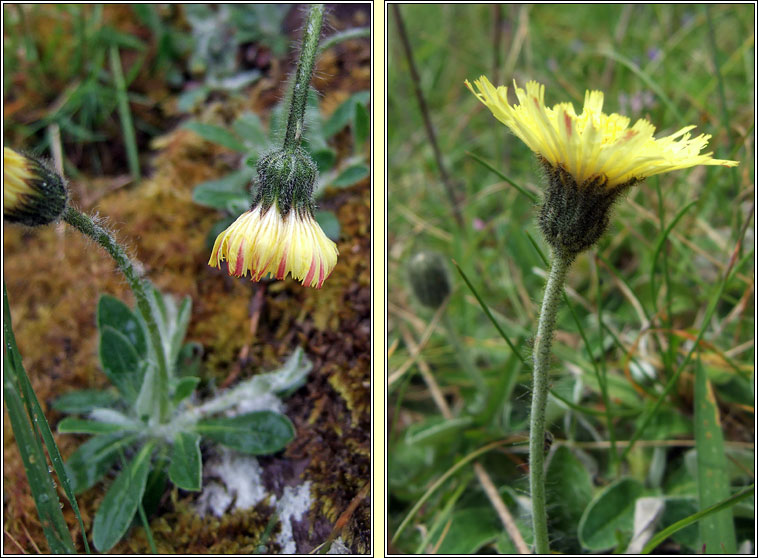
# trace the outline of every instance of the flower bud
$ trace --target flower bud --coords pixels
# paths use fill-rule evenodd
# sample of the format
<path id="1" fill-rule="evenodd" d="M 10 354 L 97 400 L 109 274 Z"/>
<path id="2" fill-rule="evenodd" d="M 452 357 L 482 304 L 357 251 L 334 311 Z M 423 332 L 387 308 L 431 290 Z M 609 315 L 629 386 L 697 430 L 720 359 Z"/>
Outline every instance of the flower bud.
<path id="1" fill-rule="evenodd" d="M 3 187 L 4 219 L 11 223 L 17 223 L 29 226 L 39 226 L 51 223 L 60 218 L 66 209 L 68 194 L 64 179 L 46 163 L 34 157 L 20 154 L 4 146 Z"/>
<path id="2" fill-rule="evenodd" d="M 415 295 L 423 305 L 433 308 L 438 308 L 452 291 L 444 257 L 438 252 L 423 251 L 416 254 L 410 259 L 408 266 L 410 282 Z"/>

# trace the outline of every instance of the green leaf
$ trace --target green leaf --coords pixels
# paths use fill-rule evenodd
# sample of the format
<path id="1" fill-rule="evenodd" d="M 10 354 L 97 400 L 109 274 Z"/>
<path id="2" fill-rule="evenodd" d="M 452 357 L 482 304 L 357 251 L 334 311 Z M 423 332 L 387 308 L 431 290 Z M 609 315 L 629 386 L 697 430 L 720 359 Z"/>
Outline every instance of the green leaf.
<path id="1" fill-rule="evenodd" d="M 356 147 L 359 147 L 368 140 L 370 129 L 370 115 L 367 106 L 361 103 L 356 103 L 355 108 L 353 129 L 354 131 L 354 142 Z"/>
<path id="2" fill-rule="evenodd" d="M 71 414 L 84 414 L 96 408 L 112 407 L 120 398 L 117 392 L 113 390 L 82 389 L 69 392 L 60 396 L 52 403 L 52 407 L 59 412 Z"/>
<path id="3" fill-rule="evenodd" d="M 184 338 L 186 334 L 191 315 L 192 305 L 191 297 L 187 296 L 180 303 L 173 326 L 171 330 L 169 365 L 175 368 L 177 359 L 183 345 Z"/>
<path id="4" fill-rule="evenodd" d="M 202 345 L 196 342 L 186 342 L 182 347 L 177 358 L 176 371 L 178 377 L 189 376 L 198 376 L 202 361 L 203 349 Z"/>
<path id="5" fill-rule="evenodd" d="M 142 364 L 145 368 L 142 385 L 138 396 L 132 407 L 137 417 L 143 421 L 148 421 L 152 416 L 157 415 L 161 406 L 159 398 L 159 393 L 157 389 L 157 367 L 153 362 L 143 361 Z"/>
<path id="6" fill-rule="evenodd" d="M 142 500 L 142 505 L 146 516 L 148 517 L 155 513 L 157 510 L 168 483 L 168 476 L 165 470 L 168 464 L 166 458 L 162 459 L 157 459 L 148 477 Z"/>
<path id="7" fill-rule="evenodd" d="M 696 498 L 686 497 L 667 497 L 665 500 L 665 509 L 659 523 L 660 527 L 672 525 L 694 514 L 698 511 L 698 507 Z M 684 545 L 693 550 L 701 549 L 702 545 L 699 535 L 697 523 L 693 523 L 671 535 L 671 539 L 680 544 Z"/>
<path id="8" fill-rule="evenodd" d="M 336 160 L 336 152 L 330 148 L 325 148 L 311 151 L 310 153 L 317 166 L 319 172 L 322 173 L 326 172 L 332 168 Z"/>
<path id="9" fill-rule="evenodd" d="M 66 417 L 58 423 L 57 429 L 59 433 L 94 434 L 104 434 L 128 432 L 134 429 L 118 423 L 110 423 L 93 420 L 89 420 L 72 417 Z"/>
<path id="10" fill-rule="evenodd" d="M 196 427 L 196 431 L 202 435 L 224 445 L 228 446 L 242 453 L 254 455 L 267 455 L 283 449 L 294 437 L 294 427 L 289 418 L 282 414 L 271 411 L 259 411 L 230 418 L 224 418 L 206 419 L 199 422 Z"/>
<path id="11" fill-rule="evenodd" d="M 335 214 L 330 211 L 317 210 L 315 213 L 315 217 L 319 225 L 328 238 L 336 242 L 339 238 L 341 229 L 340 224 Z"/>
<path id="12" fill-rule="evenodd" d="M 72 488 L 76 494 L 80 494 L 98 482 L 112 466 L 119 454 L 119 449 L 126 447 L 135 440 L 136 436 L 124 436 L 122 432 L 112 434 L 96 435 L 81 445 L 68 459 L 65 464 L 67 472 L 72 482 Z"/>
<path id="13" fill-rule="evenodd" d="M 565 533 L 574 533 L 584 510 L 592 499 L 593 485 L 590 475 L 585 466 L 573 453 L 567 446 L 561 446 L 556 449 L 550 462 L 546 475 L 550 487 L 547 493 L 551 526 Z"/>
<path id="14" fill-rule="evenodd" d="M 232 125 L 235 132 L 240 137 L 252 148 L 259 150 L 265 149 L 268 144 L 268 139 L 267 134 L 257 114 L 248 111 L 242 114 Z"/>
<path id="15" fill-rule="evenodd" d="M 150 460 L 154 445 L 148 442 L 140 451 L 125 467 L 108 490 L 96 513 L 93 523 L 93 540 L 96 548 L 101 552 L 108 552 L 123 536 L 129 527 L 144 493 L 147 479 L 150 469 Z"/>
<path id="16" fill-rule="evenodd" d="M 409 445 L 426 444 L 439 444 L 454 443 L 455 439 L 460 437 L 463 431 L 467 429 L 473 422 L 473 417 L 464 416 L 450 419 L 444 419 L 437 417 L 433 417 L 428 419 L 423 422 L 415 424 L 408 428 L 405 435 L 406 438 L 405 443 Z"/>
<path id="17" fill-rule="evenodd" d="M 169 469 L 169 476 L 172 482 L 178 487 L 184 490 L 191 491 L 199 491 L 202 487 L 202 462 L 201 453 L 199 448 L 200 434 L 185 432 L 179 432 L 174 439 L 171 458 L 171 463 Z"/>
<path id="18" fill-rule="evenodd" d="M 349 124 L 355 113 L 355 105 L 359 103 L 366 104 L 370 101 L 370 93 L 367 91 L 362 91 L 351 96 L 338 107 L 325 123 L 322 129 L 323 136 L 328 139 L 337 133 Z"/>
<path id="19" fill-rule="evenodd" d="M 454 512 L 451 517 L 452 521 L 449 528 L 435 554 L 448 555 L 458 555 L 477 554 L 480 549 L 496 540 L 503 529 L 502 525 L 491 507 L 480 507 L 476 508 L 461 509 Z"/>
<path id="20" fill-rule="evenodd" d="M 177 383 L 172 398 L 172 402 L 174 406 L 178 406 L 181 402 L 192 394 L 200 381 L 199 377 L 190 376 L 179 379 Z"/>
<path id="21" fill-rule="evenodd" d="M 123 334 L 108 325 L 101 327 L 99 353 L 102 366 L 104 372 L 111 382 L 119 391 L 127 402 L 133 404 L 136 400 L 140 391 L 145 371 L 140 358 L 133 345 Z"/>
<path id="22" fill-rule="evenodd" d="M 585 509 L 580 520 L 578 530 L 579 541 L 584 549 L 592 551 L 600 551 L 612 548 L 618 544 L 618 533 L 627 539 L 632 536 L 635 505 L 636 500 L 644 494 L 644 486 L 638 481 L 631 478 L 623 478 L 608 486 L 599 493 Z"/>
<path id="23" fill-rule="evenodd" d="M 147 343 L 145 333 L 137 317 L 125 303 L 115 297 L 105 294 L 100 296 L 97 308 L 97 321 L 98 329 L 102 330 L 105 326 L 109 326 L 125 336 L 128 341 L 132 344 L 138 356 L 144 358 L 147 354 Z"/>
<path id="24" fill-rule="evenodd" d="M 718 408 L 712 386 L 707 379 L 705 371 L 698 357 L 696 364 L 695 391 L 695 418 L 694 423 L 697 454 L 697 475 L 700 509 L 704 509 L 728 498 L 731 495 L 723 433 Z M 733 514 L 730 508 L 702 519 L 699 523 L 700 534 L 704 547 L 704 553 L 713 554 L 717 553 L 736 554 L 736 540 Z"/>
<path id="25" fill-rule="evenodd" d="M 201 205 L 221 210 L 226 210 L 232 206 L 244 205 L 245 207 L 249 206 L 251 199 L 249 191 L 247 187 L 251 179 L 251 171 L 247 170 L 241 170 L 229 174 L 219 179 L 202 182 L 196 186 L 193 192 L 193 201 Z"/>
<path id="26" fill-rule="evenodd" d="M 370 168 L 364 164 L 357 164 L 349 167 L 342 171 L 332 183 L 331 185 L 335 187 L 345 187 L 353 184 L 370 175 Z"/>
<path id="27" fill-rule="evenodd" d="M 185 123 L 184 127 L 196 133 L 206 140 L 223 146 L 235 151 L 244 153 L 247 149 L 245 145 L 231 132 L 225 128 L 210 124 L 193 121 Z"/>
<path id="28" fill-rule="evenodd" d="M 184 112 L 186 113 L 191 112 L 194 106 L 202 103 L 212 90 L 204 85 L 182 92 L 179 96 L 177 103 L 177 108 L 180 112 Z"/>

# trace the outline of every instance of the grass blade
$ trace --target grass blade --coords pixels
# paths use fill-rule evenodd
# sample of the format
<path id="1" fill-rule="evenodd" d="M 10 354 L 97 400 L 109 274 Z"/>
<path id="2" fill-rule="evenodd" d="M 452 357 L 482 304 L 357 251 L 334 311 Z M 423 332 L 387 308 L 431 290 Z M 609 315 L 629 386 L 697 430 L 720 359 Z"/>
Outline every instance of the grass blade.
<path id="1" fill-rule="evenodd" d="M 449 469 L 432 484 L 413 506 L 401 523 L 392 538 L 392 542 L 394 543 L 416 514 L 424 504 L 434 493 L 438 489 L 461 468 L 483 454 L 503 444 L 505 440 L 500 440 L 486 445 L 470 453 L 464 457 Z"/>
<path id="2" fill-rule="evenodd" d="M 507 335 L 494 318 L 487 306 L 473 286 L 457 262 L 453 259 L 453 263 L 467 285 L 468 287 L 474 295 L 484 311 L 499 333 L 511 349 L 525 365 L 526 364 L 526 360 L 518 351 Z"/>
<path id="3" fill-rule="evenodd" d="M 6 289 L 4 284 L 3 303 L 5 350 L 4 355 L 4 396 L 14 435 L 19 449 L 45 537 L 52 553 L 77 553 L 71 535 L 61 511 L 61 504 L 56 491 L 53 479 L 48 469 L 46 456 L 33 425 L 44 423 L 52 441 L 52 436 L 31 387 L 24 389 L 29 382 L 23 367 L 12 329 L 12 325 Z M 56 448 L 54 452 L 62 469 L 62 462 Z M 69 487 L 67 493 L 71 492 Z"/>
<path id="4" fill-rule="evenodd" d="M 731 262 L 718 286 L 715 293 L 711 298 L 702 321 L 702 325 L 698 334 L 693 343 L 691 348 L 668 382 L 658 398 L 652 408 L 642 420 L 629 441 L 629 444 L 624 451 L 621 457 L 621 462 L 625 459 L 637 441 L 642 435 L 652 419 L 655 415 L 665 399 L 677 384 L 679 377 L 690 361 L 693 354 L 698 348 L 708 326 L 728 283 L 732 276 L 732 272 L 739 268 L 734 266 L 736 253 L 735 251 Z M 744 227 L 740 239 L 744 234 Z"/>
<path id="5" fill-rule="evenodd" d="M 118 105 L 118 109 L 127 156 L 130 173 L 134 180 L 139 181 L 141 176 L 136 139 L 135 133 L 128 101 L 126 83 L 122 69 L 118 47 L 114 45 L 110 47 L 110 55 L 111 69 L 116 88 L 116 93 Z"/>
<path id="6" fill-rule="evenodd" d="M 694 425 L 697 454 L 697 482 L 701 510 L 730 497 L 730 487 L 724 443 L 724 439 L 718 410 L 712 385 L 708 380 L 698 354 L 695 378 L 695 418 Z M 699 520 L 700 535 L 704 545 L 703 552 L 710 554 L 719 553 L 732 554 L 736 553 L 736 540 L 733 515 L 729 508 Z"/>
<path id="7" fill-rule="evenodd" d="M 476 161 L 518 190 L 521 194 L 527 197 L 531 202 L 536 203 L 538 202 L 538 196 L 530 192 L 510 179 L 504 174 L 488 162 L 479 156 L 471 152 L 466 153 Z"/>
<path id="8" fill-rule="evenodd" d="M 656 292 L 655 279 L 657 268 L 657 264 L 660 254 L 667 239 L 674 227 L 690 208 L 696 204 L 699 200 L 695 199 L 683 207 L 660 235 L 655 246 L 651 267 L 651 276 L 650 280 L 651 290 L 651 301 L 655 310 L 657 310 L 656 299 L 657 299 Z"/>
<path id="9" fill-rule="evenodd" d="M 754 494 L 754 485 L 752 485 L 724 500 L 677 522 L 656 534 L 645 546 L 642 551 L 642 554 L 648 554 L 656 547 L 673 534 L 686 527 L 702 519 L 729 508 L 746 498 Z"/>

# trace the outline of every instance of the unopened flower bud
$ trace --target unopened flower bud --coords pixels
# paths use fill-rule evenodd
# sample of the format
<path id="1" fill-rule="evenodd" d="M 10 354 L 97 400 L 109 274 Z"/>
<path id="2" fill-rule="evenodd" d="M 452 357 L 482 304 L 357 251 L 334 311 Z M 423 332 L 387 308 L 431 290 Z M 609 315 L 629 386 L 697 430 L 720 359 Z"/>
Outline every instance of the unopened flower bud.
<path id="1" fill-rule="evenodd" d="M 4 146 L 3 187 L 4 219 L 9 222 L 32 226 L 39 226 L 48 224 L 58 220 L 66 209 L 68 194 L 64 179 L 46 163 L 34 157 L 20 154 Z"/>
<path id="2" fill-rule="evenodd" d="M 433 308 L 438 308 L 451 292 L 450 280 L 443 256 L 437 252 L 426 251 L 415 254 L 410 260 L 408 266 L 410 282 L 415 295 L 423 305 Z"/>

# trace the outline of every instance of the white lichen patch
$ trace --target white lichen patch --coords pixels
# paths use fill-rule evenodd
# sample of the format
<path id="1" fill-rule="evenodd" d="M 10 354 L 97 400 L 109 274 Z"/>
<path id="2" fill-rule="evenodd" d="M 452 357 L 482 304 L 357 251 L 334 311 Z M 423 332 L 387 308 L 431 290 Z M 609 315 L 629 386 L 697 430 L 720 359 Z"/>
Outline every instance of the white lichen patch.
<path id="1" fill-rule="evenodd" d="M 220 482 L 211 482 L 206 485 L 196 504 L 197 512 L 203 517 L 209 513 L 219 517 L 230 510 L 230 505 L 235 509 L 249 509 L 265 499 L 267 495 L 261 478 L 262 470 L 256 458 L 239 454 L 222 448 L 219 456 L 204 464 L 205 475 L 218 478 Z"/>
<path id="2" fill-rule="evenodd" d="M 241 401 L 233 408 L 232 412 L 228 412 L 229 415 L 236 415 L 249 413 L 257 411 L 267 410 L 280 413 L 284 413 L 284 403 L 279 397 L 272 393 L 265 393 L 256 398 L 252 398 Z"/>
<path id="3" fill-rule="evenodd" d="M 345 554 L 350 554 L 352 553 L 348 547 L 345 544 L 341 536 L 335 539 L 326 554 L 338 555 Z"/>
<path id="4" fill-rule="evenodd" d="M 280 498 L 273 494 L 268 494 L 264 487 L 262 476 L 263 471 L 256 458 L 242 455 L 222 448 L 220 454 L 207 462 L 204 466 L 204 475 L 218 479 L 206 483 L 196 505 L 197 512 L 202 517 L 212 514 L 218 518 L 231 511 L 249 509 L 268 498 L 271 505 L 276 507 L 277 513 L 281 528 L 275 539 L 283 554 L 293 554 L 298 551 L 293 532 L 293 521 L 300 521 L 311 506 L 312 502 L 310 489 L 311 482 L 307 481 L 297 487 L 286 486 Z"/>
<path id="5" fill-rule="evenodd" d="M 277 509 L 281 525 L 281 530 L 277 536 L 276 541 L 280 544 L 282 554 L 294 554 L 297 550 L 293 535 L 293 530 L 292 521 L 295 520 L 299 521 L 308 510 L 312 502 L 310 492 L 310 481 L 307 481 L 301 485 L 294 487 L 285 487 L 284 491 L 280 500 L 277 505 Z"/>

